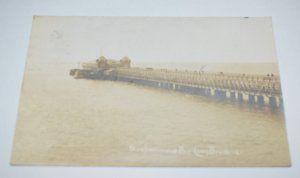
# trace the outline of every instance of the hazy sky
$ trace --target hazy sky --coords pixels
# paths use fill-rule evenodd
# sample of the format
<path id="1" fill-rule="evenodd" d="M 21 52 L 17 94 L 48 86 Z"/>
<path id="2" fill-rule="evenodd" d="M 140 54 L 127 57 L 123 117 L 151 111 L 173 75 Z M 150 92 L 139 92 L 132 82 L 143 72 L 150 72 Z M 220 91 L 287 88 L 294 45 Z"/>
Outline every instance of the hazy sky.
<path id="1" fill-rule="evenodd" d="M 95 59 L 101 55 L 111 58 L 119 59 L 124 56 L 128 56 L 132 61 L 139 62 L 249 62 L 276 62 L 276 55 L 272 27 L 271 18 L 267 17 L 253 18 L 204 18 L 174 17 L 176 18 L 160 17 L 34 17 L 30 46 L 29 55 L 31 62 L 54 63 L 65 61 L 77 63 L 78 61 L 91 60 Z"/>

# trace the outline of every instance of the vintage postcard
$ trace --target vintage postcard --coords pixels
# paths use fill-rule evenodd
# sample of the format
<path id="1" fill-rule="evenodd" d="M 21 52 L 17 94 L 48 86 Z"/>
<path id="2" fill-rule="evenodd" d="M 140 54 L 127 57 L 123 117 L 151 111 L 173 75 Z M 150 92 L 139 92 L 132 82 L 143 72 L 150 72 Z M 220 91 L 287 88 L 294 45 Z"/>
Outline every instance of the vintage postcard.
<path id="1" fill-rule="evenodd" d="M 34 16 L 31 37 L 23 83 L 11 160 L 12 165 L 56 165 L 79 166 L 148 166 L 193 167 L 210 166 L 214 167 L 271 166 L 291 166 L 285 123 L 284 107 L 272 26 L 271 17 L 212 17 L 58 17 Z"/>

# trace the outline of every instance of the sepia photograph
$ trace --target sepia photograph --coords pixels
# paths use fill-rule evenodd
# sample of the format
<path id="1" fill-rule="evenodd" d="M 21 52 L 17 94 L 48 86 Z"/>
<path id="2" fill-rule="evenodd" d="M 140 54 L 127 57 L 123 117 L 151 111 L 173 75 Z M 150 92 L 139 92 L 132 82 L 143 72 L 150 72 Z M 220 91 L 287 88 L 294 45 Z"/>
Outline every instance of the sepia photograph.
<path id="1" fill-rule="evenodd" d="M 284 104 L 271 17 L 92 17 L 34 16 L 25 70 L 22 87 L 11 159 L 11 165 L 97 166 L 179 167 L 287 167 L 291 166 L 285 121 Z"/>

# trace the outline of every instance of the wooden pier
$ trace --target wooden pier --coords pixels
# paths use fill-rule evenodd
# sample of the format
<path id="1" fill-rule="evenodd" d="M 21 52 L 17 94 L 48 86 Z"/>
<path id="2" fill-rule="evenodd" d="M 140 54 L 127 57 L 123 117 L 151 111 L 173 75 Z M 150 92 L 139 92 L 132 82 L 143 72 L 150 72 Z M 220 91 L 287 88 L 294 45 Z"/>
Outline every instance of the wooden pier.
<path id="1" fill-rule="evenodd" d="M 71 69 L 69 74 L 77 78 L 83 78 L 99 80 L 109 80 L 129 82 L 151 87 L 166 89 L 181 92 L 210 97 L 222 101 L 228 101 L 240 103 L 246 103 L 250 105 L 262 107 L 263 106 L 271 106 L 271 108 L 282 108 L 283 104 L 280 81 L 280 77 L 272 74 L 262 75 L 241 74 L 233 73 L 225 73 L 221 72 L 217 73 L 213 73 L 200 71 L 174 70 L 131 67 L 129 58 L 125 57 L 118 61 L 117 60 L 107 59 L 101 55 L 96 61 L 91 63 L 87 62 L 82 64 L 82 69 Z"/>

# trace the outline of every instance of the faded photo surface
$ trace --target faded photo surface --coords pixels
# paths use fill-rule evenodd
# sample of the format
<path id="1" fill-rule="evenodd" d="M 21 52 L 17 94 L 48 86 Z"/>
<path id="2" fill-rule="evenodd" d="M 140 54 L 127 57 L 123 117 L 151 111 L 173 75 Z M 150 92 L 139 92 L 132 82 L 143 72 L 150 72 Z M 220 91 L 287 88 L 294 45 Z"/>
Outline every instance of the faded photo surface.
<path id="1" fill-rule="evenodd" d="M 291 166 L 285 127 L 284 107 L 271 18 L 267 17 L 246 18 L 154 17 L 49 17 L 35 16 L 33 20 L 32 31 L 23 82 L 11 161 L 12 165 L 56 165 L 79 166 L 200 166 Z"/>

